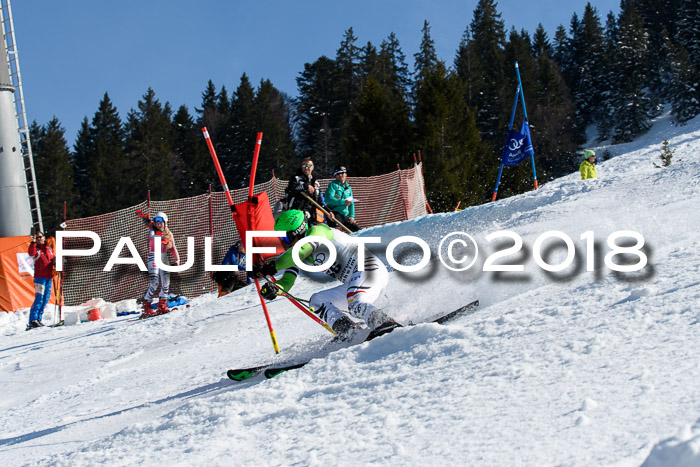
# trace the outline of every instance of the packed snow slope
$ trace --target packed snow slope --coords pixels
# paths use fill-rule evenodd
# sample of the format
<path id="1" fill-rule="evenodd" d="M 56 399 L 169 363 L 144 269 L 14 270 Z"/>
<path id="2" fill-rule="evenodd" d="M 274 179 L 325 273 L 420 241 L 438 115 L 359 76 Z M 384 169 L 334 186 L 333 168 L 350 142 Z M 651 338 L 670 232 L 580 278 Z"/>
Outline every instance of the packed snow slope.
<path id="1" fill-rule="evenodd" d="M 425 324 L 398 330 L 374 341 L 320 356 L 302 369 L 275 377 L 238 383 L 226 379 L 225 370 L 312 354 L 330 335 L 283 299 L 272 301 L 269 308 L 282 353 L 275 356 L 257 296 L 250 287 L 219 299 L 207 294 L 192 301 L 192 306 L 145 322 L 120 318 L 24 332 L 26 315 L 6 320 L 0 331 L 0 465 L 369 465 L 560 465 L 575 466 L 700 465 L 700 194 L 700 118 L 678 128 L 663 116 L 646 136 L 631 144 L 606 147 L 615 156 L 598 164 L 599 179 L 580 181 L 578 172 L 543 185 L 539 190 L 489 204 L 364 231 L 362 235 L 382 237 L 381 253 L 391 239 L 404 235 L 418 236 L 430 244 L 433 260 L 418 273 L 392 272 L 386 299 L 387 310 L 399 320 L 416 320 L 479 298 L 480 309 L 447 325 Z M 608 236 L 617 231 L 638 231 L 649 263 L 639 272 L 616 273 L 606 262 Z M 470 234 L 480 247 L 477 262 L 466 272 L 452 272 L 435 257 L 441 239 L 458 230 Z M 486 237 L 503 229 L 521 236 L 524 247 L 494 264 L 524 264 L 524 272 L 484 272 L 488 257 L 513 245 L 513 240 Z M 554 229 L 573 239 L 572 265 L 559 272 L 546 272 L 534 261 L 538 254 L 553 266 L 563 262 L 568 254 L 563 239 L 550 238 L 539 248 L 536 240 Z M 316 273 L 299 281 L 293 292 L 302 298 L 335 284 Z M 676 153 L 670 167 L 656 168 L 664 139 Z M 396 256 L 405 265 L 418 263 L 419 248 L 398 248 Z M 615 256 L 613 262 L 635 264 L 637 256 Z M 470 250 L 456 248 L 452 252 L 457 261 Z"/>

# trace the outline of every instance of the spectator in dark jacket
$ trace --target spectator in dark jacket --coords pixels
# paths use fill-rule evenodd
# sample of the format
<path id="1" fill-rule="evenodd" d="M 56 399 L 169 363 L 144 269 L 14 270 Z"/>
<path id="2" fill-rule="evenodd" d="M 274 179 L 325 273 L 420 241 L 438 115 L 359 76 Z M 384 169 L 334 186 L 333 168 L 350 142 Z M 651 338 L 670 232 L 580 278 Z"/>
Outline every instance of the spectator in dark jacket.
<path id="1" fill-rule="evenodd" d="M 297 209 L 305 213 L 309 222 L 311 225 L 323 222 L 323 214 L 319 212 L 312 202 L 305 198 L 301 193 L 305 193 L 318 204 L 329 212 L 331 217 L 328 221 L 335 221 L 334 217 L 324 200 L 320 190 L 320 185 L 312 173 L 314 166 L 312 159 L 307 158 L 302 161 L 301 166 L 296 175 L 291 178 L 286 189 L 287 204 L 286 209 Z"/>
<path id="2" fill-rule="evenodd" d="M 55 262 L 55 256 L 53 251 L 46 243 L 46 238 L 41 231 L 32 236 L 28 251 L 29 256 L 33 259 L 34 267 L 34 276 L 35 298 L 30 310 L 29 322 L 26 330 L 44 326 L 42 319 L 45 308 L 50 299 Z"/>

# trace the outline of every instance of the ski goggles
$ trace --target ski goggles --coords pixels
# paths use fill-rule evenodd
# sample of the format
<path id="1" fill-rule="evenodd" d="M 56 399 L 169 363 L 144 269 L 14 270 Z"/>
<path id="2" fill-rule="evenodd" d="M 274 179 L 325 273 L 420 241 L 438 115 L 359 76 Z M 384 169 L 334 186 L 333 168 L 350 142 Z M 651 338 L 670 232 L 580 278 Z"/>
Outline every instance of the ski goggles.
<path id="1" fill-rule="evenodd" d="M 159 216 L 154 218 L 154 222 L 164 222 L 164 218 Z"/>

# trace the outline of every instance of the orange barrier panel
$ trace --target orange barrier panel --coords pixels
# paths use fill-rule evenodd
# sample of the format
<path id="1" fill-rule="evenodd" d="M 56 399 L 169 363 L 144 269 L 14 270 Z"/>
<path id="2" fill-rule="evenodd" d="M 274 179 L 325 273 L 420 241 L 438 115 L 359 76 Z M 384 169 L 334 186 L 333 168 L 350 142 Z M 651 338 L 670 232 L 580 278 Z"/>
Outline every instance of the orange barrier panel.
<path id="1" fill-rule="evenodd" d="M 0 311 L 13 312 L 22 308 L 30 307 L 33 303 L 35 294 L 33 280 L 33 262 L 27 253 L 30 240 L 30 236 L 0 237 Z M 52 295 L 50 303 L 55 303 L 55 298 L 52 289 Z"/>

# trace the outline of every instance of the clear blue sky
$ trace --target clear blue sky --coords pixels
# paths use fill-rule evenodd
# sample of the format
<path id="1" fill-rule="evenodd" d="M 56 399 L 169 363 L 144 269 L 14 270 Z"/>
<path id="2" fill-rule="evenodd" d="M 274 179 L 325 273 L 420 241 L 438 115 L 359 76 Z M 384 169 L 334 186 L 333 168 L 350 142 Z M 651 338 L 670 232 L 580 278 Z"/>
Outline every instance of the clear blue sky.
<path id="1" fill-rule="evenodd" d="M 462 35 L 472 19 L 477 0 L 355 0 L 347 2 L 312 0 L 269 0 L 261 2 L 226 0 L 127 0 L 113 1 L 91 0 L 13 0 L 12 6 L 28 119 L 45 125 L 55 114 L 67 130 L 66 137 L 71 148 L 82 119 L 86 116 L 91 120 L 104 93 L 108 92 L 123 120 L 150 86 L 161 102 L 169 101 L 175 111 L 182 104 L 187 105 L 193 115 L 208 80 L 212 79 L 218 90 L 224 84 L 231 94 L 238 86 L 241 75 L 246 72 L 255 86 L 263 79 L 269 79 L 281 91 L 296 97 L 296 78 L 305 64 L 325 55 L 333 58 L 345 31 L 352 26 L 360 47 L 370 41 L 377 47 L 392 31 L 397 35 L 410 68 L 420 42 L 423 21 L 428 19 L 439 58 L 451 65 Z M 581 17 L 586 0 L 499 0 L 498 7 L 507 28 L 526 29 L 531 35 L 541 21 L 551 40 L 559 23 L 567 27 L 574 11 Z M 619 12 L 619 0 L 591 0 L 604 22 L 608 11 Z"/>

